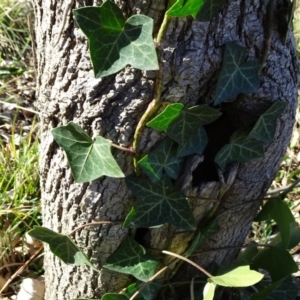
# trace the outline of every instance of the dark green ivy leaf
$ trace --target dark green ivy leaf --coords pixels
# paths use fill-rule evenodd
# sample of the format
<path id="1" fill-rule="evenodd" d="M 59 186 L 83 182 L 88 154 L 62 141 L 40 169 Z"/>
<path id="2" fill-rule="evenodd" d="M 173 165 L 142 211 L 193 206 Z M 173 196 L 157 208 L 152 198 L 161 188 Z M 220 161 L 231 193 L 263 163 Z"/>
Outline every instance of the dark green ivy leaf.
<path id="1" fill-rule="evenodd" d="M 179 115 L 184 106 L 182 103 L 175 103 L 169 105 L 158 115 L 153 119 L 147 123 L 147 126 L 160 131 L 166 131 L 169 126 Z"/>
<path id="2" fill-rule="evenodd" d="M 245 62 L 246 55 L 247 51 L 246 48 L 237 45 L 233 43 L 227 43 L 225 49 L 223 60 L 222 68 L 218 80 L 216 90 L 216 94 L 214 104 L 217 105 L 236 96 L 241 93 L 248 93 L 246 94 L 254 93 L 258 90 L 259 86 L 259 79 L 258 74 L 259 66 L 259 62 L 255 61 L 251 61 Z"/>
<path id="3" fill-rule="evenodd" d="M 140 227 L 150 227 L 162 225 L 169 222 L 179 228 L 186 230 L 194 230 L 196 226 L 196 223 L 191 210 L 184 195 L 178 192 L 174 192 L 171 180 L 168 176 L 163 176 L 161 180 L 155 183 L 143 178 L 127 177 L 126 182 L 129 188 L 137 199 L 132 211 L 127 217 L 125 221 L 124 226 L 135 228 Z"/>
<path id="4" fill-rule="evenodd" d="M 248 137 L 266 143 L 271 142 L 273 139 L 275 134 L 277 121 L 278 117 L 280 116 L 286 105 L 287 104 L 281 101 L 277 101 L 272 104 L 272 105 L 267 111 L 260 116 L 254 127 L 250 133 Z"/>
<path id="5" fill-rule="evenodd" d="M 126 296 L 121 294 L 113 293 L 108 293 L 104 295 L 103 296 L 101 299 L 102 300 L 128 300 L 130 299 Z"/>
<path id="6" fill-rule="evenodd" d="M 28 232 L 29 235 L 41 241 L 49 244 L 50 249 L 52 253 L 62 260 L 65 264 L 77 265 L 77 266 L 85 264 L 97 271 L 98 271 L 89 260 L 86 256 L 73 242 L 68 236 L 57 233 L 47 228 L 43 227 L 36 227 Z"/>
<path id="7" fill-rule="evenodd" d="M 269 219 L 273 219 L 277 224 L 279 228 L 281 234 L 282 240 L 282 244 L 284 248 L 287 248 L 289 244 L 291 232 L 291 223 L 295 223 L 295 220 L 293 215 L 291 211 L 286 202 L 283 201 L 279 199 L 275 200 L 271 200 L 266 203 L 256 218 L 256 221 L 261 221 Z"/>
<path id="8" fill-rule="evenodd" d="M 73 122 L 69 122 L 66 126 L 61 126 L 54 129 L 51 132 L 56 142 L 65 150 L 72 173 L 76 182 L 88 182 L 103 176 L 118 177 L 116 178 L 124 177 L 123 173 L 112 155 L 110 150 L 111 146 L 111 142 L 99 136 L 94 139 L 94 141 L 89 137 L 81 127 Z"/>
<path id="9" fill-rule="evenodd" d="M 150 281 L 152 282 L 147 282 L 147 284 L 134 299 L 139 300 L 153 300 L 157 294 L 162 285 L 162 283 L 157 281 Z M 144 284 L 143 282 L 137 282 L 139 283 L 134 283 L 127 287 L 126 291 L 124 292 L 129 298 L 141 288 Z"/>
<path id="10" fill-rule="evenodd" d="M 298 288 L 296 284 L 295 284 L 292 279 L 290 275 L 286 277 L 281 279 L 271 284 L 262 290 L 258 292 L 251 296 L 251 300 L 292 300 L 296 298 L 298 292 Z"/>
<path id="11" fill-rule="evenodd" d="M 224 172 L 229 164 L 233 162 L 246 162 L 252 159 L 264 156 L 263 146 L 261 142 L 254 140 L 248 139 L 248 133 L 243 131 L 237 131 L 233 133 L 230 139 L 230 143 L 224 146 L 218 153 L 215 158 L 215 161 Z"/>
<path id="12" fill-rule="evenodd" d="M 146 281 L 153 276 L 158 263 L 155 259 L 148 255 L 143 247 L 131 238 L 127 237 L 122 243 L 118 249 L 109 257 L 104 265 L 104 268 L 121 273 L 133 275 L 136 278 L 142 281 Z"/>
<path id="13" fill-rule="evenodd" d="M 182 110 L 178 118 L 173 121 L 168 128 L 167 131 L 168 136 L 179 144 L 177 155 L 179 157 L 187 156 L 195 153 L 202 154 L 208 142 L 208 138 L 205 130 L 202 125 L 211 123 L 217 119 L 221 114 L 217 109 L 211 108 L 207 105 L 201 105 L 192 107 L 187 110 Z"/>
<path id="14" fill-rule="evenodd" d="M 225 4 L 226 0 L 205 0 L 204 4 L 203 5 L 198 13 L 196 17 L 197 20 L 206 21 L 210 21 L 213 17 L 217 15 L 223 6 Z"/>
<path id="15" fill-rule="evenodd" d="M 200 9 L 203 4 L 203 0 L 179 0 L 165 13 L 168 15 L 174 17 L 182 17 L 186 16 L 191 15 L 195 18 Z"/>
<path id="16" fill-rule="evenodd" d="M 281 279 L 289 275 L 298 271 L 298 267 L 291 255 L 287 250 L 282 248 L 276 247 L 272 247 L 261 250 L 254 258 L 253 261 L 255 268 L 261 268 L 266 270 L 269 272 L 273 282 Z"/>
<path id="17" fill-rule="evenodd" d="M 122 10 L 115 4 L 112 1 L 108 0 L 99 7 L 85 7 L 73 10 L 74 16 L 78 25 L 88 38 L 91 58 L 96 79 L 97 78 L 110 75 L 119 71 L 129 64 L 134 68 L 145 70 L 157 70 L 159 66 L 152 36 L 153 26 L 153 20 L 149 17 L 142 15 L 133 15 L 126 22 L 123 16 Z"/>
<path id="18" fill-rule="evenodd" d="M 165 138 L 160 144 L 157 148 L 148 155 L 141 159 L 138 163 L 139 165 L 145 172 L 150 178 L 152 182 L 158 181 L 161 177 L 163 173 L 163 169 L 167 174 L 167 175 L 173 179 L 177 179 L 184 159 L 177 158 L 173 151 L 173 143 L 171 139 Z"/>

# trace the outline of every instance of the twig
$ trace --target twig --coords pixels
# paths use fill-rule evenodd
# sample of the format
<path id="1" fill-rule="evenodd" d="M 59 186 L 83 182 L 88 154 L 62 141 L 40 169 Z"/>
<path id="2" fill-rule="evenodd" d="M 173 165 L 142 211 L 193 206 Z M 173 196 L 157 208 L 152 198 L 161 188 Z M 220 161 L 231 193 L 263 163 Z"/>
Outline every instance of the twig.
<path id="1" fill-rule="evenodd" d="M 190 284 L 190 290 L 191 300 L 194 300 L 195 299 L 194 290 L 194 281 L 195 277 L 193 277 Z"/>
<path id="2" fill-rule="evenodd" d="M 1 294 L 14 279 L 21 273 L 22 273 L 25 268 L 36 258 L 43 248 L 43 244 L 23 265 L 9 278 L 2 288 L 1 287 L 0 294 Z"/>
<path id="3" fill-rule="evenodd" d="M 199 265 L 195 263 L 187 258 L 175 253 L 164 250 L 163 249 L 162 253 L 170 255 L 187 262 L 199 270 L 206 275 L 211 278 L 214 276 L 208 272 L 203 268 Z"/>
<path id="4" fill-rule="evenodd" d="M 136 153 L 134 149 L 130 147 L 131 148 L 122 147 L 124 146 L 117 145 L 113 143 L 111 143 L 111 147 L 112 145 L 113 147 L 121 150 L 127 152 L 134 154 Z"/>
<path id="5" fill-rule="evenodd" d="M 27 108 L 25 108 L 16 104 L 7 102 L 5 101 L 1 101 L 0 99 L 0 103 L 7 105 L 7 104 L 13 106 L 15 108 L 16 108 L 28 111 L 38 115 L 40 115 L 40 113 L 34 110 Z"/>

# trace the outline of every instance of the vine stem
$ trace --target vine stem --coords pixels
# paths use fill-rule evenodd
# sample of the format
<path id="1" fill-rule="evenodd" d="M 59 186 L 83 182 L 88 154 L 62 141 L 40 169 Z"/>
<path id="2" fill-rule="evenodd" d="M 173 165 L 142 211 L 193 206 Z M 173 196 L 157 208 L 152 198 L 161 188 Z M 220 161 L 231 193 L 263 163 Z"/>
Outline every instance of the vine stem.
<path id="1" fill-rule="evenodd" d="M 91 226 L 97 225 L 112 224 L 122 224 L 123 222 L 104 221 L 95 221 L 97 222 L 92 222 L 81 225 L 78 227 L 77 227 L 71 231 L 68 235 L 70 236 L 74 234 L 76 232 L 86 227 Z"/>
<path id="2" fill-rule="evenodd" d="M 186 262 L 190 264 L 199 270 L 210 278 L 211 278 L 214 276 L 211 274 L 199 265 L 187 258 L 175 253 L 169 251 L 163 250 L 162 253 L 175 257 Z"/>
<path id="3" fill-rule="evenodd" d="M 130 147 L 131 148 L 127 148 L 113 143 L 111 143 L 112 148 L 113 147 L 121 150 L 127 152 L 134 154 L 136 153 L 134 149 Z"/>
<path id="4" fill-rule="evenodd" d="M 128 300 L 132 300 L 136 298 L 146 287 L 146 286 L 156 278 L 168 268 L 167 266 L 165 267 L 164 268 L 160 270 L 154 275 L 146 282 L 140 287 L 138 291 L 133 294 L 133 296 Z"/>

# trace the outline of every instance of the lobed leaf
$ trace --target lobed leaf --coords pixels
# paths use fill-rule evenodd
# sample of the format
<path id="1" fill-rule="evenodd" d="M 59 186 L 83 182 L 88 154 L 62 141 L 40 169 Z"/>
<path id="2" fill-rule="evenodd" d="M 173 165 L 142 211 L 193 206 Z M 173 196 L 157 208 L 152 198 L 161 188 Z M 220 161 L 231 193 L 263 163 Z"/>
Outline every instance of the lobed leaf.
<path id="1" fill-rule="evenodd" d="M 286 105 L 286 103 L 279 101 L 275 101 L 271 106 L 266 112 L 261 115 L 249 135 L 248 138 L 257 140 L 266 143 L 271 142 L 273 139 L 275 134 L 277 121 L 278 117 L 280 116 Z"/>
<path id="2" fill-rule="evenodd" d="M 139 227 L 148 227 L 159 226 L 169 222 L 178 227 L 185 230 L 194 230 L 196 227 L 196 223 L 191 210 L 184 195 L 178 192 L 174 192 L 171 179 L 164 175 L 161 180 L 155 183 L 151 183 L 149 180 L 143 178 L 127 177 L 126 181 L 129 188 L 137 199 L 132 211 L 130 212 L 125 221 L 124 226 L 136 228 Z"/>
<path id="3" fill-rule="evenodd" d="M 153 119 L 146 124 L 147 126 L 160 131 L 166 131 L 169 126 L 179 115 L 184 106 L 182 103 L 175 103 L 169 105 L 158 115 Z"/>
<path id="4" fill-rule="evenodd" d="M 89 41 L 90 54 L 96 79 L 97 78 L 110 75 L 119 71 L 129 64 L 134 68 L 145 70 L 157 70 L 159 66 L 152 36 L 153 26 L 153 20 L 149 17 L 142 15 L 134 15 L 125 21 L 122 11 L 118 6 L 111 1 L 107 0 L 100 7 L 85 7 L 73 10 L 74 17 L 78 25 L 87 37 Z"/>
<path id="5" fill-rule="evenodd" d="M 76 182 L 88 182 L 103 176 L 107 176 L 119 178 L 125 176 L 112 155 L 110 150 L 111 142 L 99 136 L 93 141 L 84 131 L 81 127 L 73 122 L 69 122 L 66 126 L 61 126 L 54 129 L 51 132 L 57 144 L 65 150 L 71 169 L 74 178 Z"/>
<path id="6" fill-rule="evenodd" d="M 171 139 L 165 138 L 160 144 L 157 148 L 148 155 L 147 155 L 138 162 L 139 165 L 145 172 L 150 178 L 153 183 L 161 179 L 164 170 L 168 176 L 173 179 L 177 179 L 179 175 L 183 161 L 183 159 L 177 158 L 173 150 L 173 143 Z"/>
<path id="7" fill-rule="evenodd" d="M 208 142 L 208 138 L 205 130 L 202 125 L 211 123 L 217 119 L 221 114 L 217 109 L 211 108 L 207 105 L 198 105 L 200 106 L 195 106 L 186 110 L 182 110 L 178 118 L 173 121 L 170 125 L 167 130 L 167 135 L 179 144 L 177 155 L 179 157 L 187 156 L 195 153 L 202 154 Z"/>
<path id="8" fill-rule="evenodd" d="M 222 68 L 218 79 L 214 104 L 217 105 L 236 96 L 240 93 L 253 93 L 257 91 L 259 87 L 259 79 L 258 74 L 259 66 L 259 62 L 255 61 L 251 61 L 245 62 L 246 54 L 246 48 L 237 45 L 233 43 L 227 43 L 225 47 L 225 52 L 224 52 Z"/>
<path id="9" fill-rule="evenodd" d="M 49 229 L 44 227 L 36 227 L 27 233 L 36 239 L 49 244 L 49 247 L 52 253 L 62 260 L 64 263 L 78 266 L 86 264 L 87 265 L 96 271 L 98 271 L 85 255 L 73 242 L 67 235 L 60 234 Z"/>
<path id="10" fill-rule="evenodd" d="M 215 161 L 224 172 L 229 164 L 233 162 L 246 162 L 251 160 L 255 158 L 262 157 L 264 154 L 263 146 L 261 142 L 254 140 L 248 139 L 248 134 L 243 131 L 237 131 L 233 133 L 230 139 L 230 143 L 221 148 L 215 157 Z"/>
<path id="11" fill-rule="evenodd" d="M 260 281 L 264 276 L 264 275 L 254 270 L 250 270 L 250 266 L 240 266 L 229 272 L 225 274 L 219 276 L 215 276 L 208 279 L 208 281 L 211 281 L 221 286 L 232 287 L 245 287 L 253 285 Z"/>
<path id="12" fill-rule="evenodd" d="M 118 272 L 132 275 L 136 278 L 142 281 L 146 281 L 153 276 L 158 263 L 156 260 L 149 255 L 147 255 L 145 249 L 139 244 L 131 238 L 127 237 L 122 243 L 118 249 L 109 257 L 103 267 L 110 270 Z"/>

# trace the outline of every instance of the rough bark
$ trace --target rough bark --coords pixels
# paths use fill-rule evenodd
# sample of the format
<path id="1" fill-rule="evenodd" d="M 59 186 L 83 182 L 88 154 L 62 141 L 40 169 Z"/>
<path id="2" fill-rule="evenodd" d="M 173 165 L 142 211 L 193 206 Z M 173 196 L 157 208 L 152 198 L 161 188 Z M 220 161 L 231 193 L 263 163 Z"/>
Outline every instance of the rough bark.
<path id="1" fill-rule="evenodd" d="M 50 131 L 58 125 L 63 125 L 72 120 L 80 125 L 92 136 L 101 135 L 125 147 L 131 147 L 135 126 L 152 99 L 155 72 L 144 72 L 127 68 L 118 74 L 100 79 L 94 79 L 89 57 L 87 41 L 75 23 L 68 8 L 76 8 L 89 5 L 99 5 L 102 1 L 48 0 L 33 0 L 36 15 L 37 71 L 37 105 L 42 117 L 42 131 L 40 149 L 40 167 L 44 226 L 65 234 L 83 223 L 102 220 L 123 221 L 132 204 L 132 198 L 123 180 L 104 177 L 86 184 L 78 184 L 74 182 L 64 153 L 53 140 Z M 195 157 L 189 160 L 181 180 L 182 189 L 189 195 L 208 195 L 221 198 L 219 222 L 222 229 L 218 234 L 201 246 L 201 250 L 242 244 L 262 198 L 270 184 L 282 158 L 291 134 L 297 100 L 297 63 L 293 38 L 291 31 L 285 45 L 275 25 L 267 61 L 260 76 L 261 86 L 257 94 L 248 96 L 242 102 L 240 110 L 254 115 L 261 112 L 277 99 L 288 103 L 278 123 L 274 141 L 265 147 L 265 157 L 232 167 L 225 177 L 226 185 L 217 179 L 199 176 L 207 171 L 199 162 L 204 158 Z M 169 26 L 165 40 L 162 44 L 164 84 L 162 101 L 182 102 L 189 106 L 199 103 L 211 103 L 221 63 L 225 42 L 235 42 L 248 48 L 248 60 L 261 59 L 266 43 L 266 10 L 262 0 L 231 0 L 212 22 L 193 21 L 189 18 L 174 19 Z M 46 299 L 98 298 L 106 291 L 120 291 L 131 279 L 127 276 L 101 269 L 98 274 L 85 267 L 65 266 L 47 250 L 45 255 Z M 99 268 L 127 235 L 129 230 L 116 224 L 90 227 L 76 233 L 74 237 L 76 242 Z M 142 13 L 155 18 L 157 31 L 166 6 L 159 0 L 138 1 L 115 1 L 123 10 L 125 15 Z M 148 243 L 154 248 L 164 248 L 174 238 L 169 248 L 184 249 L 190 237 L 180 234 L 169 238 L 166 226 L 158 230 L 151 230 L 148 234 Z M 213 261 L 220 263 L 232 261 L 237 250 L 205 252 L 195 260 L 206 267 Z M 115 151 L 115 156 L 126 175 L 133 173 L 132 157 L 119 151 Z M 140 146 L 143 151 L 151 148 L 158 137 L 155 132 L 145 129 Z M 209 209 L 209 204 L 200 201 L 191 204 L 199 222 Z M 273 14 L 286 2 L 278 0 Z M 199 170 L 191 173 L 192 164 Z M 193 270 L 189 270 L 188 276 L 193 276 Z"/>

